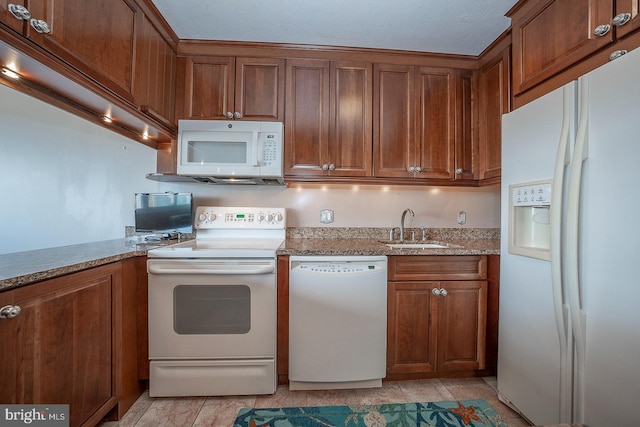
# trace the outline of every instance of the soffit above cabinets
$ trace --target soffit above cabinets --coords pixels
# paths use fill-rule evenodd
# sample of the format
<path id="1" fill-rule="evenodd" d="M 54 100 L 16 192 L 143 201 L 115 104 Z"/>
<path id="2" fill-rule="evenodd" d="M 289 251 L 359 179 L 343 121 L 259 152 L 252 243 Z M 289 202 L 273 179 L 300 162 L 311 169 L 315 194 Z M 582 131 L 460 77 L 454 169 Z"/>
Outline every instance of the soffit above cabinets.
<path id="1" fill-rule="evenodd" d="M 514 0 L 402 0 L 395 2 L 384 0 L 330 0 L 316 1 L 282 0 L 151 0 L 180 39 L 284 43 L 297 44 L 386 49 L 456 54 L 461 55 L 478 55 L 510 26 L 510 19 L 503 15 L 518 1 Z"/>

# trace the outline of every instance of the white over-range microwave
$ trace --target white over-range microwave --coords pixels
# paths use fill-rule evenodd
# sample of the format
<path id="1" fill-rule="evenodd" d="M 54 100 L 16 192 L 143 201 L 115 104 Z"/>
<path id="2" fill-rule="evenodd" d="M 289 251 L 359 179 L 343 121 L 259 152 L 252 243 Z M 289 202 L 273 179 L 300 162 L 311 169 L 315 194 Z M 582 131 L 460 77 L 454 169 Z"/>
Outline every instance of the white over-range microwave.
<path id="1" fill-rule="evenodd" d="M 212 182 L 226 183 L 267 184 L 275 183 L 283 184 L 283 122 L 188 120 L 179 120 L 178 128 L 177 174 L 182 175 L 205 177 Z"/>

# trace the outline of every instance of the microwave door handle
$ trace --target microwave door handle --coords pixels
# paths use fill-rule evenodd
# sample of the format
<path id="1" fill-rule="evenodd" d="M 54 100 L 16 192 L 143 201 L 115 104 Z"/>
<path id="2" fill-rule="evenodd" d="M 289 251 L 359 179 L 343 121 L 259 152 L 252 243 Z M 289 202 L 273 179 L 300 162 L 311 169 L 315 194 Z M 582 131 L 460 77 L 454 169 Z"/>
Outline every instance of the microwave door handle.
<path id="1" fill-rule="evenodd" d="M 258 135 L 258 131 L 254 131 L 253 134 L 253 146 L 254 148 L 253 153 L 252 166 L 257 167 L 259 166 L 259 152 Z"/>

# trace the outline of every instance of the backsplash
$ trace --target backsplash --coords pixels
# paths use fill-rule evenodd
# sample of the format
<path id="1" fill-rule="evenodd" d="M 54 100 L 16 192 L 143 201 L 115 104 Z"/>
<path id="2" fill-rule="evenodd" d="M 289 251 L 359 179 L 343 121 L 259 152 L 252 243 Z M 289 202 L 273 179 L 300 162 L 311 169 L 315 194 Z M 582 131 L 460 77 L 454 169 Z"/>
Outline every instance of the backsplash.
<path id="1" fill-rule="evenodd" d="M 287 227 L 286 238 L 313 238 L 336 239 L 371 239 L 388 240 L 391 228 L 343 227 Z M 468 240 L 487 239 L 489 240 L 500 239 L 500 228 L 427 228 L 427 240 Z M 422 230 L 419 228 L 405 228 L 406 241 L 410 239 L 413 231 L 415 232 L 416 240 L 420 240 L 422 235 Z M 397 239 L 397 230 L 395 235 Z"/>

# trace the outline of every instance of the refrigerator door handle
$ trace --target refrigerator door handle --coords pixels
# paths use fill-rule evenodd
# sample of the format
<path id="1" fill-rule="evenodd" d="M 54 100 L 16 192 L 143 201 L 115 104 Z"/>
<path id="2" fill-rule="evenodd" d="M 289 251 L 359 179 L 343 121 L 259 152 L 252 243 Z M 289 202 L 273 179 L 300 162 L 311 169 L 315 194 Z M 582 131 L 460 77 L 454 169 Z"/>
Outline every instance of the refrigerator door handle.
<path id="1" fill-rule="evenodd" d="M 565 238 L 567 262 L 567 292 L 576 351 L 575 364 L 576 392 L 573 423 L 584 423 L 585 370 L 586 336 L 585 330 L 586 314 L 582 309 L 580 300 L 579 259 L 579 241 L 580 199 L 582 180 L 583 163 L 588 157 L 588 75 L 579 79 L 580 96 L 579 102 L 580 110 L 573 159 L 571 164 L 566 216 L 566 231 Z"/>
<path id="2" fill-rule="evenodd" d="M 567 313 L 568 309 L 563 300 L 563 282 L 562 255 L 563 251 L 562 226 L 562 212 L 565 171 L 570 162 L 570 144 L 574 102 L 575 82 L 564 87 L 563 92 L 563 100 L 564 104 L 562 125 L 554 169 L 554 176 L 551 193 L 550 222 L 551 235 L 550 240 L 550 249 L 553 301 L 560 349 L 560 422 L 571 422 L 571 372 L 569 356 L 568 318 Z"/>

